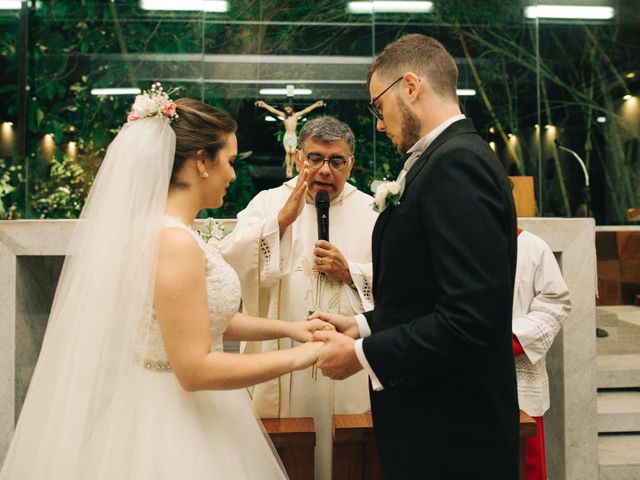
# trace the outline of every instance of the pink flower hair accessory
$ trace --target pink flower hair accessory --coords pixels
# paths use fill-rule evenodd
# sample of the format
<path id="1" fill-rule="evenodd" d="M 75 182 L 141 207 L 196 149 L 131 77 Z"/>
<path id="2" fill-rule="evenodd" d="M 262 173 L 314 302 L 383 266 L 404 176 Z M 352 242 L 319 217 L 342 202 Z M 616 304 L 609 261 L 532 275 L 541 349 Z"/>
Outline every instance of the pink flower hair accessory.
<path id="1" fill-rule="evenodd" d="M 177 106 L 175 102 L 170 99 L 169 95 L 158 82 L 152 84 L 150 89 L 143 91 L 141 95 L 137 95 L 131 110 L 127 118 L 128 123 L 144 118 L 157 117 L 163 117 L 170 121 L 176 120 L 179 116 L 176 112 Z"/>

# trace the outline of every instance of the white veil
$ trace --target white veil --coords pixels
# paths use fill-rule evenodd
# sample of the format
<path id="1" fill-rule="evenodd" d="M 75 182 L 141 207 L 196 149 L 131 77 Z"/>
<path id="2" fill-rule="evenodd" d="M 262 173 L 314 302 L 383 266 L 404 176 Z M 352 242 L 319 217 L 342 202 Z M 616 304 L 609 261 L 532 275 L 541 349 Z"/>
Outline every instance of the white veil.
<path id="1" fill-rule="evenodd" d="M 60 277 L 40 355 L 12 441 L 0 475 L 0 480 L 53 479 L 74 479 L 82 449 L 109 409 L 113 409 L 121 398 L 124 379 L 133 367 L 141 323 L 148 320 L 152 297 L 157 232 L 160 228 L 165 207 L 175 151 L 175 135 L 166 118 L 153 117 L 126 123 L 111 144 L 92 187 L 72 237 L 70 249 Z"/>

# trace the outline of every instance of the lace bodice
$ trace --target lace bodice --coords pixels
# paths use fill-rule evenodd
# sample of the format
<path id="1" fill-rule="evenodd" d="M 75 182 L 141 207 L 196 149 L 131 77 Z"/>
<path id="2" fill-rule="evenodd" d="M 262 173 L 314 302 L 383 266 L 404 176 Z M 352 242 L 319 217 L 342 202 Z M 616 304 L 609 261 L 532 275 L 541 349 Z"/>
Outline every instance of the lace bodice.
<path id="1" fill-rule="evenodd" d="M 164 228 L 182 228 L 189 232 L 196 240 L 202 249 L 206 259 L 206 268 L 205 275 L 207 294 L 208 312 L 211 325 L 211 334 L 212 338 L 211 351 L 222 351 L 223 345 L 223 333 L 234 314 L 238 312 L 240 300 L 240 286 L 238 278 L 234 270 L 225 262 L 220 253 L 209 248 L 195 231 L 183 224 L 179 219 L 171 217 L 165 217 L 163 224 Z M 146 368 L 161 371 L 171 371 L 158 322 L 152 307 L 149 307 L 149 316 L 143 324 L 137 355 Z"/>

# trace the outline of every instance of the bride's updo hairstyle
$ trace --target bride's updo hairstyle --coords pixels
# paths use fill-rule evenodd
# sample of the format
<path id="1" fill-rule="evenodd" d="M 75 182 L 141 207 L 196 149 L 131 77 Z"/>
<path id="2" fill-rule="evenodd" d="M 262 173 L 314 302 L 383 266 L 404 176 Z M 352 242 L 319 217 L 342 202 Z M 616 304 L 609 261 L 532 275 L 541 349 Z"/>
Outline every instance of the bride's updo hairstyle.
<path id="1" fill-rule="evenodd" d="M 175 101 L 177 118 L 170 123 L 176 135 L 176 142 L 175 157 L 170 182 L 170 188 L 185 188 L 189 186 L 186 182 L 180 181 L 177 177 L 186 159 L 194 157 L 199 150 L 204 150 L 211 161 L 216 162 L 219 150 L 225 146 L 229 134 L 235 133 L 237 129 L 237 123 L 229 114 L 220 109 L 190 98 L 180 98 Z"/>

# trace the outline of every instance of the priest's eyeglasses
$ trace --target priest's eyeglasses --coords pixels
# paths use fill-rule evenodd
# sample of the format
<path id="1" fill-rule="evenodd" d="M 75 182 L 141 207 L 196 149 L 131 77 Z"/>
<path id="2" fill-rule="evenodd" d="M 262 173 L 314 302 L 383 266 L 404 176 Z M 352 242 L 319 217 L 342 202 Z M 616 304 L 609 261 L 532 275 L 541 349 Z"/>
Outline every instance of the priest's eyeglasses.
<path id="1" fill-rule="evenodd" d="M 345 159 L 344 157 L 337 155 L 326 158 L 319 154 L 315 153 L 310 153 L 305 155 L 311 168 L 315 170 L 320 168 L 325 164 L 323 163 L 328 163 L 330 168 L 335 171 L 342 171 L 350 160 L 351 156 Z"/>
<path id="2" fill-rule="evenodd" d="M 369 111 L 379 120 L 384 121 L 383 114 L 376 105 L 376 102 L 388 91 L 397 84 L 404 78 L 404 74 L 392 83 L 386 88 L 378 95 L 372 99 L 368 106 Z"/>

